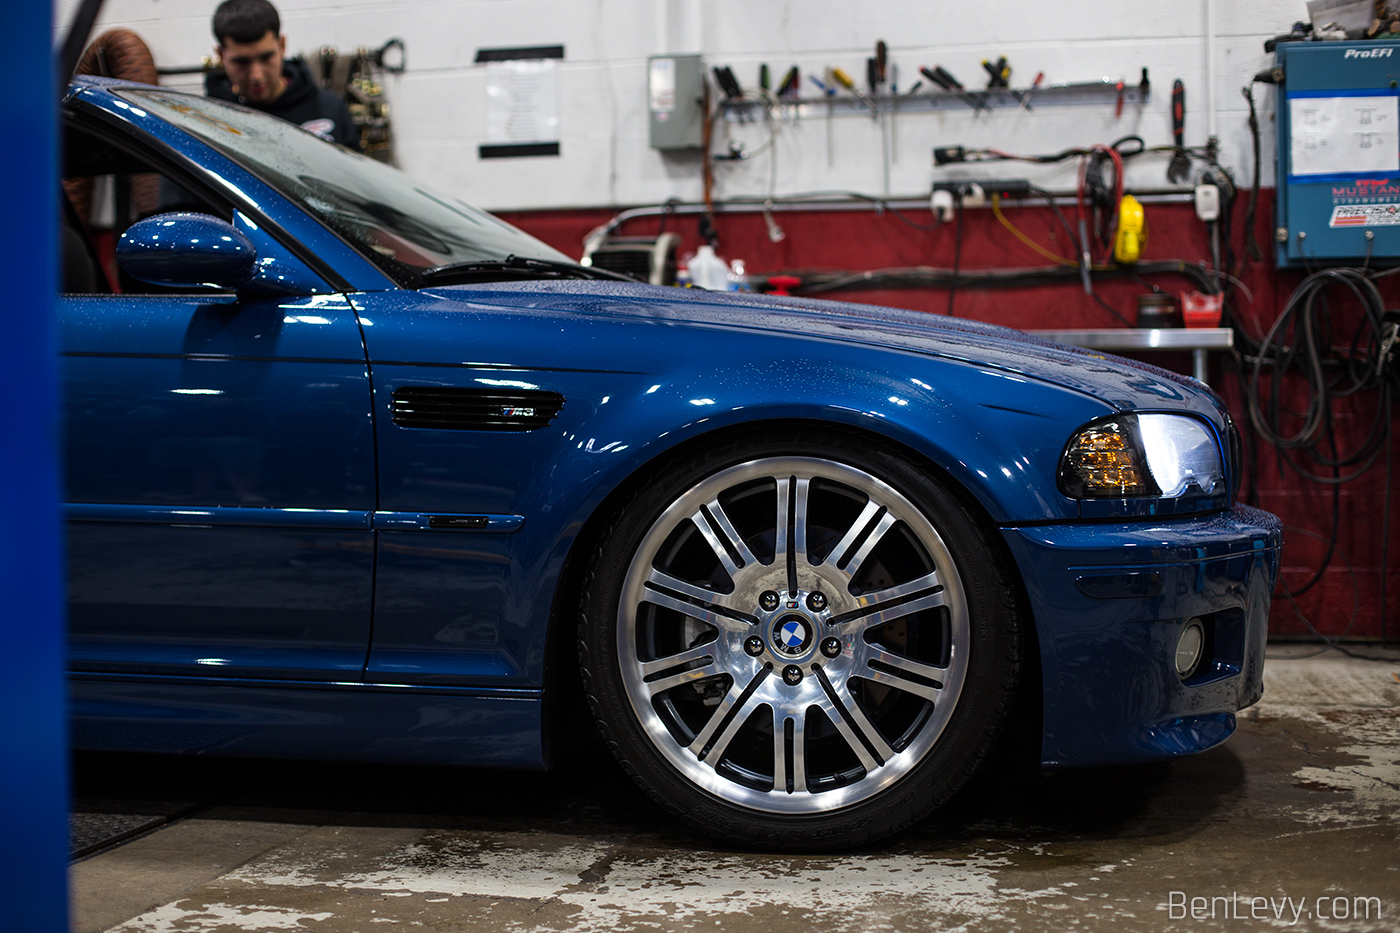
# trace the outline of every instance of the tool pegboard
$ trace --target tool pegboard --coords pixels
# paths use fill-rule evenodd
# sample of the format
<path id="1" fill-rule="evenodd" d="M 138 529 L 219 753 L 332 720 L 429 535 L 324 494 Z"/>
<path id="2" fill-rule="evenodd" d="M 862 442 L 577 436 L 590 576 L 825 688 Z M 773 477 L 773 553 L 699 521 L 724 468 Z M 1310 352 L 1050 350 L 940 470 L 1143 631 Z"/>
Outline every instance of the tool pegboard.
<path id="1" fill-rule="evenodd" d="M 1283 77 L 1278 100 L 1277 201 L 1276 250 L 1278 265 L 1400 264 L 1400 90 L 1400 41 L 1361 41 L 1357 42 L 1297 42 L 1280 44 L 1275 52 Z"/>

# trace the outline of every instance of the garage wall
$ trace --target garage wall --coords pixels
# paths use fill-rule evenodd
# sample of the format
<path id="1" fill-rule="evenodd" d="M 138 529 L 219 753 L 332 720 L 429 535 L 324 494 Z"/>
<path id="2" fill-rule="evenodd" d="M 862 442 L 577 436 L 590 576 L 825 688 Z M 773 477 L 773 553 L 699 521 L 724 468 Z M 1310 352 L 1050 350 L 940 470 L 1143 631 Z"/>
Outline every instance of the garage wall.
<path id="1" fill-rule="evenodd" d="M 1303 2 L 1199 0 L 1152 4 L 1009 2 L 941 5 L 920 0 L 882 0 L 878 3 L 750 0 L 280 0 L 289 51 L 376 46 L 397 35 L 407 43 L 408 72 L 386 79 L 401 167 L 487 209 L 589 207 L 699 199 L 701 188 L 698 158 L 663 156 L 647 146 L 646 63 L 651 54 L 702 52 L 710 65 L 728 64 L 742 83 L 756 85 L 759 62 L 767 62 L 776 77 L 794 63 L 809 75 L 837 65 L 861 81 L 876 39 L 886 40 L 905 87 L 918 78 L 917 66 L 941 64 L 972 88 L 986 84 L 980 60 L 1004 55 L 1012 62 L 1012 84 L 1024 86 L 1041 70 L 1050 84 L 1109 78 L 1135 84 L 1145 66 L 1153 85 L 1152 103 L 1115 117 L 1112 104 L 996 111 L 905 114 L 898 120 L 886 159 L 879 125 L 857 114 L 831 120 L 832 152 L 828 159 L 827 120 L 817 117 L 779 126 L 775 145 L 777 194 L 847 189 L 874 195 L 919 195 L 935 180 L 930 154 L 934 145 L 994 146 L 1014 152 L 1040 153 L 1140 134 L 1150 146 L 1170 143 L 1169 88 L 1177 77 L 1187 86 L 1187 144 L 1203 145 L 1213 122 L 1227 163 L 1244 182 L 1251 178 L 1251 155 L 1240 88 L 1269 62 L 1261 43 L 1306 15 Z M 558 73 L 561 156 L 481 161 L 476 148 L 484 139 L 485 67 L 473 64 L 477 48 L 559 44 L 566 48 Z M 98 28 L 122 25 L 135 29 L 150 44 L 159 65 L 193 64 L 210 51 L 213 0 L 107 0 Z M 717 169 L 717 196 L 766 193 L 771 165 L 765 155 Z M 1139 187 L 1164 185 L 1166 157 L 1136 160 L 1129 182 Z M 729 125 L 720 132 L 756 149 L 769 139 L 763 124 Z M 1074 165 L 1039 172 L 1039 181 L 1054 188 L 1073 184 Z M 66 24 L 78 0 L 59 0 L 56 14 Z M 198 76 L 170 78 L 169 85 L 198 88 Z M 1273 92 L 1260 86 L 1258 97 L 1271 115 Z M 1272 165 L 1272 144 L 1266 131 L 1264 165 Z"/>

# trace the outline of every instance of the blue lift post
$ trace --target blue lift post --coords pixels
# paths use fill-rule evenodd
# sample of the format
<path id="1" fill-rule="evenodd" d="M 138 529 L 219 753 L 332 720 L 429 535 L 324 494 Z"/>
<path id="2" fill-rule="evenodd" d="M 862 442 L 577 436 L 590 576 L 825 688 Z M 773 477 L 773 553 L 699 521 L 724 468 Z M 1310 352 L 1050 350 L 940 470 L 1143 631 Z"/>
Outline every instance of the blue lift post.
<path id="1" fill-rule="evenodd" d="M 59 511 L 59 444 L 56 270 L 58 196 L 54 46 L 51 0 L 26 0 L 8 6 L 3 58 L 7 66 L 7 142 L 0 146 L 0 176 L 9 182 L 0 209 L 0 255 L 5 262 L 4 300 L 0 302 L 0 466 L 0 488 L 5 490 L 7 518 L 0 527 L 0 760 L 0 830 L 6 853 L 0 877 L 0 927 L 32 933 L 67 933 L 68 777 L 62 558 Z"/>

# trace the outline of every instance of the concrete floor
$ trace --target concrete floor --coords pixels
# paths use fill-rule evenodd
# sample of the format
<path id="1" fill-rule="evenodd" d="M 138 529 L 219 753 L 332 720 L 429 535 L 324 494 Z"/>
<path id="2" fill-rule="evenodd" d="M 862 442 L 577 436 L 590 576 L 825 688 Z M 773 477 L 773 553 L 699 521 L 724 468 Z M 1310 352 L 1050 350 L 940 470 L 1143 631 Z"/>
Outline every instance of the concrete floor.
<path id="1" fill-rule="evenodd" d="M 926 823 L 875 849 L 831 857 L 791 857 L 718 850 L 662 815 L 601 756 L 550 775 L 87 755 L 78 760 L 78 797 L 104 797 L 140 814 L 142 801 L 204 808 L 164 828 L 76 863 L 71 870 L 74 929 L 80 931 L 371 931 L 391 923 L 431 931 L 630 931 L 634 930 L 909 931 L 1288 929 L 1292 930 L 1400 931 L 1400 659 L 1371 663 L 1332 654 L 1303 660 L 1270 659 L 1264 701 L 1241 717 L 1238 733 L 1220 749 L 1170 764 L 1039 775 L 987 774 Z"/>

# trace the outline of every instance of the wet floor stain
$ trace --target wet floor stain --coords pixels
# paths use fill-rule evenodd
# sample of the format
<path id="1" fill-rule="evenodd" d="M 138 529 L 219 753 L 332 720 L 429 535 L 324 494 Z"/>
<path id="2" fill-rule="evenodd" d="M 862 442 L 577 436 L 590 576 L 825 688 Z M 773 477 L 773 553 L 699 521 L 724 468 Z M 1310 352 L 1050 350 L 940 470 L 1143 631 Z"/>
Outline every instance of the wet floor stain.
<path id="1" fill-rule="evenodd" d="M 1239 733 L 1221 749 L 1165 765 L 1040 775 L 988 774 L 922 825 L 875 849 L 835 856 L 777 856 L 717 849 L 675 826 L 597 759 L 579 777 L 411 774 L 400 783 L 378 771 L 360 772 L 356 786 L 311 786 L 332 772 L 307 773 L 300 788 L 269 764 L 251 774 L 285 781 L 282 790 L 263 790 L 208 814 L 208 819 L 304 823 L 284 841 L 167 901 L 104 927 L 128 933 L 216 933 L 257 930 L 352 931 L 397 925 L 416 930 L 588 933 L 671 930 L 753 930 L 759 933 L 877 931 L 1127 930 L 1262 929 L 1392 931 L 1400 928 L 1400 688 L 1390 665 L 1316 658 L 1306 662 L 1270 662 L 1264 701 L 1240 719 Z M 139 858 L 144 839 L 90 860 L 108 874 L 160 870 Z M 75 870 L 75 888 L 81 895 L 85 873 Z M 477 801 L 469 806 L 442 806 L 458 798 Z M 544 793 L 544 805 L 519 803 Z"/>

